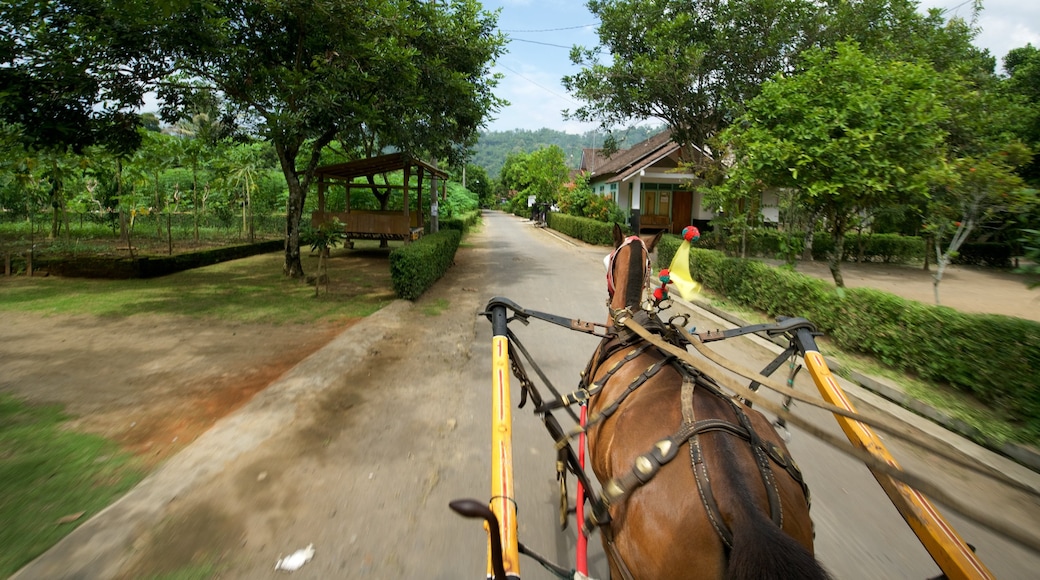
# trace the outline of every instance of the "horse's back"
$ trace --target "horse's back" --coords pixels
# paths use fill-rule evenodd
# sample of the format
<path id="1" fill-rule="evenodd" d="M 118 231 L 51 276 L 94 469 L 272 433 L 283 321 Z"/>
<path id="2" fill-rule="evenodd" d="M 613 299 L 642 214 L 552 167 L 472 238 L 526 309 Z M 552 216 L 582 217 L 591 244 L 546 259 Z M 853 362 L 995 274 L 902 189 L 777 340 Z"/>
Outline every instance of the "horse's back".
<path id="1" fill-rule="evenodd" d="M 763 523 L 775 527 L 770 520 L 769 499 L 756 458 L 747 441 L 728 432 L 712 431 L 697 435 L 707 477 L 698 485 L 691 462 L 690 443 L 685 444 L 675 459 L 662 467 L 653 478 L 610 509 L 617 548 L 635 578 L 727 578 L 728 551 L 718 528 L 732 529 L 734 538 L 745 542 L 750 535 L 768 539 L 772 531 L 759 527 Z M 655 377 L 630 392 L 614 414 L 589 430 L 590 458 L 599 481 L 605 482 L 631 471 L 637 457 L 650 451 L 655 443 L 676 433 L 682 425 L 681 385 L 684 378 L 673 367 L 666 367 Z M 786 471 L 773 464 L 769 466 L 784 512 L 783 531 L 807 551 L 812 561 L 812 526 L 801 485 Z M 648 354 L 627 364 L 632 370 L 610 378 L 591 406 L 592 416 L 613 401 L 658 357 Z M 696 419 L 722 419 L 734 424 L 740 423 L 732 404 L 727 399 L 711 394 L 700 384 L 694 389 L 693 410 Z M 751 424 L 763 439 L 783 450 L 786 456 L 786 449 L 766 418 L 755 410 L 745 409 Z M 706 493 L 718 509 L 708 509 Z M 608 360 L 601 368 L 609 367 L 614 361 Z"/>

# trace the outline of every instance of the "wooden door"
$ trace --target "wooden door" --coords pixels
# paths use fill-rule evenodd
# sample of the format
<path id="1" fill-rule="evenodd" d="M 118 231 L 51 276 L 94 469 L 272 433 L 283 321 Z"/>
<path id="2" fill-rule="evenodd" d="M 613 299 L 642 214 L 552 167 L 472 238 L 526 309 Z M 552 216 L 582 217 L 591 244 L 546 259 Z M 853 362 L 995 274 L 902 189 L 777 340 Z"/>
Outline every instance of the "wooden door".
<path id="1" fill-rule="evenodd" d="M 686 191 L 674 191 L 673 196 L 672 221 L 670 233 L 680 234 L 683 228 L 691 224 L 693 197 L 692 192 Z"/>

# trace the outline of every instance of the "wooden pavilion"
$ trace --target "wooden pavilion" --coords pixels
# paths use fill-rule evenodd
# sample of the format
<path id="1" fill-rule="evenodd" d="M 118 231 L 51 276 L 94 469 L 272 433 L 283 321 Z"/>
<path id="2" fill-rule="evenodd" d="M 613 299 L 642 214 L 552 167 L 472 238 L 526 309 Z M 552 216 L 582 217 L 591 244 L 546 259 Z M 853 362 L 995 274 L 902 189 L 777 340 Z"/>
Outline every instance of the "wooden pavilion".
<path id="1" fill-rule="evenodd" d="M 394 153 L 385 155 L 316 168 L 315 175 L 318 185 L 318 209 L 311 214 L 312 226 L 317 227 L 337 217 L 343 225 L 349 247 L 353 247 L 353 239 L 368 239 L 413 241 L 422 236 L 424 228 L 424 205 L 422 201 L 424 177 L 436 177 L 446 184 L 448 173 L 405 153 Z M 402 210 L 364 210 L 351 208 L 351 191 L 357 189 L 382 190 L 402 190 Z M 345 206 L 343 211 L 329 211 L 329 185 L 340 184 L 345 187 Z M 374 177 L 378 174 L 386 174 L 403 170 L 403 185 L 375 184 Z M 417 176 L 418 207 L 410 207 L 410 182 L 413 175 Z M 362 183 L 354 183 L 355 178 L 368 178 Z"/>

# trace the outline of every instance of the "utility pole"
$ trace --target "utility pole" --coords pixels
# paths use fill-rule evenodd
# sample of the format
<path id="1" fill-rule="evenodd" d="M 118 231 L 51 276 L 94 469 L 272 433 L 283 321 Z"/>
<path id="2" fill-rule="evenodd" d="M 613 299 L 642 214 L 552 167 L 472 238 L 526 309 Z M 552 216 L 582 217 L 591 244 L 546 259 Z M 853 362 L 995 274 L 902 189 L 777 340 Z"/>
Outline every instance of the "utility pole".
<path id="1" fill-rule="evenodd" d="M 431 233 L 437 233 L 439 230 L 439 187 L 437 175 L 433 173 L 431 181 L 431 208 L 430 213 Z M 435 170 L 437 167 L 437 161 L 435 157 L 430 161 Z"/>

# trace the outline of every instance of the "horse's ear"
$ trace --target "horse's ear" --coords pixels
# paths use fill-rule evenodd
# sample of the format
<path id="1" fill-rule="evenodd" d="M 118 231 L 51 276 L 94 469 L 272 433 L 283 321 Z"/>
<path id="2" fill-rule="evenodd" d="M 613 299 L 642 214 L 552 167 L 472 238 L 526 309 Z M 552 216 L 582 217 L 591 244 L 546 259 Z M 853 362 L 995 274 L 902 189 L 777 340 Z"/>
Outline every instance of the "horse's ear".
<path id="1" fill-rule="evenodd" d="M 652 252 L 663 236 L 665 232 L 664 230 L 660 230 L 646 245 L 648 253 Z"/>
<path id="2" fill-rule="evenodd" d="M 615 248 L 617 248 L 621 246 L 625 239 L 624 233 L 619 225 L 615 221 L 612 234 Z"/>

